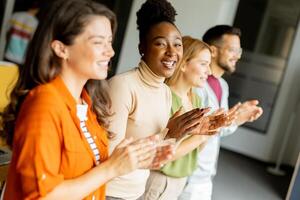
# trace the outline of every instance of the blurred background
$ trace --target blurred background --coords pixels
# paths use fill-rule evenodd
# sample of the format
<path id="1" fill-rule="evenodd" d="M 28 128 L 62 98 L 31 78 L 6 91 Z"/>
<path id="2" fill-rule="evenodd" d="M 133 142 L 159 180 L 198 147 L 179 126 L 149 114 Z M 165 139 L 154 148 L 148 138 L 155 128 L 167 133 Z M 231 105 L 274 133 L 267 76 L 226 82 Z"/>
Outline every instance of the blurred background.
<path id="1" fill-rule="evenodd" d="M 264 110 L 263 116 L 253 123 L 246 124 L 238 129 L 236 133 L 223 139 L 219 165 L 218 174 L 215 180 L 214 199 L 232 200 L 236 199 L 263 200 L 268 199 L 273 200 L 285 198 L 300 150 L 300 51 L 300 0 L 170 0 L 178 13 L 176 23 L 183 35 L 190 35 L 201 39 L 204 32 L 209 28 L 218 24 L 228 24 L 241 28 L 242 32 L 241 42 L 243 49 L 243 55 L 238 64 L 236 73 L 225 77 L 229 84 L 230 90 L 230 105 L 250 99 L 258 99 Z M 126 71 L 136 66 L 140 58 L 138 51 L 138 33 L 136 27 L 136 12 L 145 0 L 96 0 L 105 4 L 115 12 L 118 18 L 118 29 L 114 43 L 114 48 L 116 52 L 109 74 L 112 75 Z M 4 57 L 7 49 L 10 25 L 10 20 L 15 12 L 27 12 L 32 8 L 46 6 L 49 0 L 0 0 L 0 60 L 14 62 Z M 44 23 L 36 12 L 35 16 L 39 23 Z M 268 173 L 267 167 L 273 167 L 273 174 Z M 278 175 L 282 170 L 286 173 L 282 176 L 275 176 L 274 172 Z M 23 64 L 15 63 L 20 66 Z"/>

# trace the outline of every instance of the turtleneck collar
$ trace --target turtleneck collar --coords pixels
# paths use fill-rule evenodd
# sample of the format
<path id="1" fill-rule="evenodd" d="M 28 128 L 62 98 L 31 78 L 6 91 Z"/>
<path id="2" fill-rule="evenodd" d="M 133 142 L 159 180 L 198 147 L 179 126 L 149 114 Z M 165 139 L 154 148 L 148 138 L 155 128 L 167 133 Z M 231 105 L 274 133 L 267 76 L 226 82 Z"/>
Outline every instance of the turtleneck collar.
<path id="1" fill-rule="evenodd" d="M 165 78 L 157 75 L 151 70 L 143 60 L 141 60 L 139 64 L 137 70 L 138 68 L 138 74 L 142 81 L 147 85 L 151 87 L 153 87 L 157 88 L 161 87 L 164 82 Z"/>

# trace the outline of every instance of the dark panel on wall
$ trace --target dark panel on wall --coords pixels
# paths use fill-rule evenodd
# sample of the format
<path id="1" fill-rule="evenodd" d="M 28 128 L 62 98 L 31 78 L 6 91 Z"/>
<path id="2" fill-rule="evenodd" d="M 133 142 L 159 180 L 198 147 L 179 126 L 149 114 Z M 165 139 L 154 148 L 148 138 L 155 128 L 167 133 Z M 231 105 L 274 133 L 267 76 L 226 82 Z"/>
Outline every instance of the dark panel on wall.
<path id="1" fill-rule="evenodd" d="M 257 39 L 261 24 L 263 19 L 267 4 L 267 0 L 240 0 L 235 18 L 234 22 L 234 26 L 241 28 L 242 32 L 242 36 L 241 41 L 243 48 L 247 49 L 248 50 L 253 51 L 255 46 L 255 42 Z"/>
<path id="2" fill-rule="evenodd" d="M 125 33 L 128 20 L 130 13 L 133 0 L 97 0 L 97 2 L 104 4 L 112 10 L 114 11 L 114 12 L 117 16 L 118 26 L 113 45 L 113 47 L 115 51 L 115 55 L 112 60 L 112 65 L 108 75 L 108 78 L 112 76 L 116 73 L 117 66 L 122 45 Z"/>

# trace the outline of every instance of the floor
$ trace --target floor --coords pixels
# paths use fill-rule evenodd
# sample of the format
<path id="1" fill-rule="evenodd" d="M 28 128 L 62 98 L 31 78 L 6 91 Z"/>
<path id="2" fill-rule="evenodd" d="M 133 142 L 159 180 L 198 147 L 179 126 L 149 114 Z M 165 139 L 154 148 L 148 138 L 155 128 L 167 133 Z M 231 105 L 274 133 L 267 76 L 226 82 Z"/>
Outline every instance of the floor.
<path id="1" fill-rule="evenodd" d="M 287 175 L 283 176 L 275 176 L 268 173 L 265 169 L 269 166 L 265 163 L 252 159 L 230 151 L 221 148 L 219 163 L 218 164 L 218 173 L 215 178 L 214 183 L 213 200 L 281 200 L 285 199 L 289 184 L 292 174 L 292 169 L 289 167 L 283 167 L 283 169 L 287 171 Z"/>

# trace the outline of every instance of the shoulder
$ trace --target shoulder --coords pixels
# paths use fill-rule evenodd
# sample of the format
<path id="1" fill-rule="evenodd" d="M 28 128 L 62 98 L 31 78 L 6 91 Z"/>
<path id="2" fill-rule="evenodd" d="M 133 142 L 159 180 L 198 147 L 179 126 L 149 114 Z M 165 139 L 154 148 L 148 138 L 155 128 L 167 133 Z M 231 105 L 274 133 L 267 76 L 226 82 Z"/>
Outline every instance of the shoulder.
<path id="1" fill-rule="evenodd" d="M 38 86 L 30 91 L 27 95 L 24 101 L 21 106 L 20 111 L 17 118 L 17 127 L 21 130 L 28 128 L 30 129 L 32 128 L 37 129 L 41 127 L 48 127 L 54 128 L 52 126 L 59 127 L 61 122 L 63 113 L 67 111 L 66 105 L 65 105 L 63 100 L 55 90 L 55 88 L 47 84 L 45 85 Z M 34 132 L 36 131 L 31 131 Z"/>
<path id="2" fill-rule="evenodd" d="M 135 68 L 131 70 L 114 76 L 108 80 L 109 88 L 109 94 L 112 95 L 117 94 L 118 96 L 121 95 L 129 95 L 132 93 L 134 93 L 136 86 L 137 88 L 140 84 L 139 79 L 136 68 Z"/>
<path id="3" fill-rule="evenodd" d="M 31 90 L 27 95 L 25 99 L 23 104 L 25 105 L 26 109 L 30 109 L 46 110 L 55 109 L 55 110 L 62 106 L 63 101 L 62 100 L 58 93 L 55 89 L 51 84 L 45 84 L 38 86 Z"/>
<path id="4" fill-rule="evenodd" d="M 228 89 L 228 84 L 226 80 L 222 78 L 218 79 L 220 80 L 221 87 L 224 88 Z"/>
<path id="5" fill-rule="evenodd" d="M 121 87 L 130 85 L 134 85 L 138 80 L 137 71 L 136 73 L 136 68 L 129 71 L 119 74 L 116 75 L 109 79 L 108 82 L 111 88 L 112 87 Z"/>

